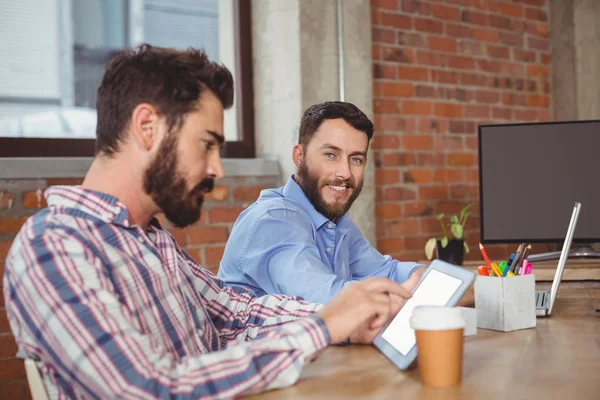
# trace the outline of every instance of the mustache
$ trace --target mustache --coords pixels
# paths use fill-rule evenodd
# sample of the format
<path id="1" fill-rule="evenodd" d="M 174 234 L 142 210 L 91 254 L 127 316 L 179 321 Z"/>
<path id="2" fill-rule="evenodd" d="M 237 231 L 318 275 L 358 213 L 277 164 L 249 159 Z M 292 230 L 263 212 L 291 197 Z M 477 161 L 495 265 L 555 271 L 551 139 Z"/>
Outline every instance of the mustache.
<path id="1" fill-rule="evenodd" d="M 344 186 L 349 188 L 354 189 L 356 185 L 353 179 L 349 179 L 347 180 L 335 180 L 323 183 L 325 184 L 323 185 L 340 186 Z"/>
<path id="2" fill-rule="evenodd" d="M 214 179 L 210 178 L 205 178 L 192 190 L 192 194 L 199 194 L 199 193 L 203 194 L 208 193 L 212 191 L 214 187 Z"/>

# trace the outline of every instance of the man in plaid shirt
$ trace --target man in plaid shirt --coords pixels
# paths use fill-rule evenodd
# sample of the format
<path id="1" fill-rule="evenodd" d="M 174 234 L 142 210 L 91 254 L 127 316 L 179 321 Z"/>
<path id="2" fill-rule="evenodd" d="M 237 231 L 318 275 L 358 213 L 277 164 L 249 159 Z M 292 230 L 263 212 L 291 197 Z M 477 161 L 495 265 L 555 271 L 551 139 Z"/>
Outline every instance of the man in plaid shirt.
<path id="1" fill-rule="evenodd" d="M 223 110 L 233 105 L 233 79 L 228 69 L 209 61 L 204 52 L 195 50 L 180 51 L 144 45 L 137 49 L 121 51 L 108 65 L 98 92 L 96 157 L 81 187 L 50 187 L 45 194 L 49 206 L 26 221 L 9 252 L 3 284 L 7 314 L 22 357 L 36 360 L 50 398 L 227 398 L 288 386 L 297 380 L 303 367 L 329 345 L 343 342 L 370 343 L 382 326 L 399 310 L 416 281 L 401 286 L 385 279 L 372 279 L 348 286 L 325 307 L 282 295 L 256 297 L 242 288 L 231 288 L 195 262 L 160 225 L 154 216 L 160 213 L 180 228 L 198 221 L 204 194 L 211 191 L 214 180 L 224 176 L 219 153 L 223 141 Z"/>

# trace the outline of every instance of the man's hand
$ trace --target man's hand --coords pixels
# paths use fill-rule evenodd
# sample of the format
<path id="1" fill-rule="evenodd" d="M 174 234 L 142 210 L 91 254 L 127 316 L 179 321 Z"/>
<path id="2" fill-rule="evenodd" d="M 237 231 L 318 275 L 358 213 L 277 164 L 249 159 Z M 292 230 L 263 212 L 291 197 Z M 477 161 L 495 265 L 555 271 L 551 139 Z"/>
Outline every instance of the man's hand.
<path id="1" fill-rule="evenodd" d="M 406 300 L 412 297 L 410 284 L 416 285 L 416 281 L 410 280 L 401 285 L 384 278 L 370 278 L 345 287 L 329 304 L 319 311 L 317 315 L 322 318 L 329 331 L 332 343 L 338 343 L 348 338 L 354 343 L 370 343 L 382 327 L 388 322 L 390 318 L 396 315 Z"/>

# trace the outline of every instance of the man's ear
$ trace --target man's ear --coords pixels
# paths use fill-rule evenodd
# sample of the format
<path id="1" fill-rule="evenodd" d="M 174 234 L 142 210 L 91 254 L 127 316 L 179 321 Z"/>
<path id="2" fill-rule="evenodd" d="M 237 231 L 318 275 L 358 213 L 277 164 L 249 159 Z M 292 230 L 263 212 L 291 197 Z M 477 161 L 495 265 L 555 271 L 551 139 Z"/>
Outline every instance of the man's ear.
<path id="1" fill-rule="evenodd" d="M 132 114 L 131 126 L 129 130 L 133 142 L 145 150 L 148 151 L 154 146 L 159 139 L 159 130 L 160 116 L 155 107 L 147 103 L 142 103 L 136 106 Z"/>
<path id="2" fill-rule="evenodd" d="M 299 144 L 298 144 L 293 147 L 292 154 L 292 158 L 294 163 L 297 168 L 301 165 L 303 157 L 303 145 Z"/>

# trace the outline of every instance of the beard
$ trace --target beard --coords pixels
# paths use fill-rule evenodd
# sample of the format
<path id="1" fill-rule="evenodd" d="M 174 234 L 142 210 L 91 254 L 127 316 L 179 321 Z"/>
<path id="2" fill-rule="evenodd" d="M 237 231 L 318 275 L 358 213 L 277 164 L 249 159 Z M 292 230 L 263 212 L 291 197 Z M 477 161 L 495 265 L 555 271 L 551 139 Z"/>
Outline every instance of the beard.
<path id="1" fill-rule="evenodd" d="M 214 180 L 210 178 L 205 178 L 191 190 L 187 191 L 187 183 L 183 175 L 178 171 L 178 160 L 176 151 L 177 139 L 176 134 L 170 134 L 165 139 L 144 175 L 144 190 L 159 207 L 167 219 L 177 227 L 182 228 L 192 224 L 199 220 L 201 213 L 201 207 L 204 199 L 203 194 L 212 191 L 214 184 Z"/>
<path id="2" fill-rule="evenodd" d="M 359 195 L 363 186 L 363 179 L 357 184 L 353 178 L 346 180 L 341 179 L 328 181 L 324 180 L 320 181 L 319 177 L 311 172 L 306 164 L 304 159 L 297 169 L 298 183 L 315 209 L 329 220 L 333 221 L 342 216 L 348 211 L 353 203 Z M 354 190 L 345 203 L 336 202 L 332 203 L 327 203 L 322 194 L 321 190 L 329 185 L 336 186 L 345 186 L 349 188 L 345 190 Z"/>

